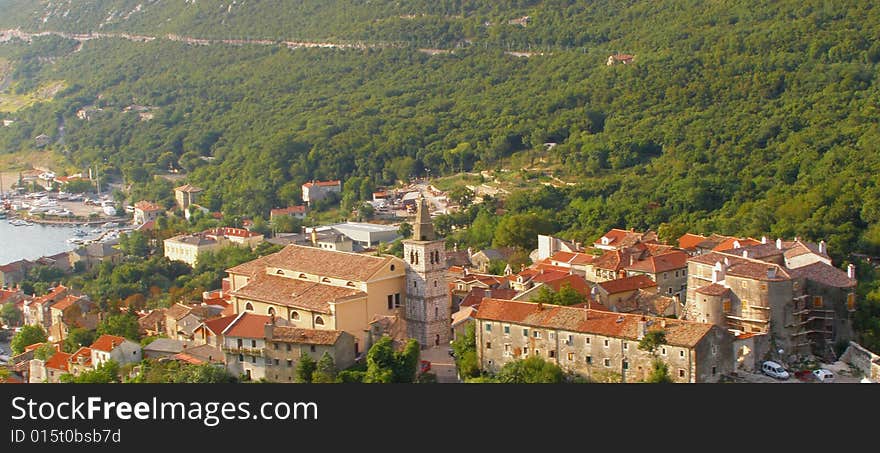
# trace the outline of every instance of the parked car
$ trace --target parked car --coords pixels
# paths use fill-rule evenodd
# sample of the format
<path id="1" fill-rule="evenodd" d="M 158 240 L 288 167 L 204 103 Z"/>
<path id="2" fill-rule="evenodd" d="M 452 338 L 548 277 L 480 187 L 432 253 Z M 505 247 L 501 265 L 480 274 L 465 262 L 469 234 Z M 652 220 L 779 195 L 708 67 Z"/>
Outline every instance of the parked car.
<path id="1" fill-rule="evenodd" d="M 779 364 L 775 362 L 771 361 L 764 361 L 761 368 L 763 373 L 774 378 L 785 380 L 790 377 L 789 373 Z"/>
<path id="2" fill-rule="evenodd" d="M 420 363 L 420 373 L 426 373 L 430 371 L 431 369 L 431 361 L 421 360 Z"/>
<path id="3" fill-rule="evenodd" d="M 812 372 L 813 376 L 820 382 L 834 382 L 834 374 L 830 370 L 824 369 L 817 369 Z"/>

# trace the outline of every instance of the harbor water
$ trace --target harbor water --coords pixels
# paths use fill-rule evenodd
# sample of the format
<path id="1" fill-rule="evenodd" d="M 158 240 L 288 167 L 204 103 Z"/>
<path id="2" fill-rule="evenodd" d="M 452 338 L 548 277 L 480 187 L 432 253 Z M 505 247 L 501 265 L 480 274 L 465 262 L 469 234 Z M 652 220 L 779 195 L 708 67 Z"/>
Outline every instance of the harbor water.
<path id="1" fill-rule="evenodd" d="M 0 265 L 23 259 L 33 260 L 38 258 L 72 250 L 77 246 L 67 240 L 76 237 L 74 233 L 78 226 L 71 225 L 46 225 L 34 224 L 30 226 L 17 226 L 10 224 L 8 219 L 0 219 Z"/>

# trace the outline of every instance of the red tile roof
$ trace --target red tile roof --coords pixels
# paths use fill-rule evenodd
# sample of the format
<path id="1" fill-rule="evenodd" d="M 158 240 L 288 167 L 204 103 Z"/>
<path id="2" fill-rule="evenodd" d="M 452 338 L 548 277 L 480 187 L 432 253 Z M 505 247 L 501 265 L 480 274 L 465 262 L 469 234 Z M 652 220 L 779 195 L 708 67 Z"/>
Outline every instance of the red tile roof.
<path id="1" fill-rule="evenodd" d="M 201 365 L 208 362 L 206 362 L 198 358 L 194 357 L 187 353 L 182 352 L 172 356 L 172 359 L 184 362 L 195 365 Z"/>
<path id="2" fill-rule="evenodd" d="M 639 321 L 643 319 L 650 323 L 648 330 L 664 330 L 667 344 L 691 348 L 697 345 L 706 334 L 714 327 L 710 324 L 639 315 L 617 313 L 579 308 L 494 299 L 484 299 L 476 315 L 476 319 L 515 323 L 521 325 L 554 329 L 572 332 L 586 333 L 633 340 L 638 340 Z"/>
<path id="3" fill-rule="evenodd" d="M 744 258 L 740 255 L 721 252 L 713 252 L 696 256 L 689 259 L 688 261 L 713 266 L 718 262 L 724 263 L 726 259 L 728 264 L 726 274 L 734 276 L 766 281 L 782 281 L 791 279 L 787 269 L 772 263 L 750 258 Z M 775 272 L 775 277 L 769 277 L 767 271 L 772 268 Z"/>
<path id="4" fill-rule="evenodd" d="M 563 279 L 571 275 L 568 268 L 563 270 L 545 270 L 540 273 L 533 278 L 533 282 L 545 283 Z"/>
<path id="5" fill-rule="evenodd" d="M 459 307 L 473 307 L 478 306 L 481 300 L 485 297 L 492 297 L 502 299 L 512 299 L 517 293 L 517 291 L 512 289 L 491 289 L 487 290 L 483 288 L 473 288 L 461 302 Z"/>
<path id="6" fill-rule="evenodd" d="M 306 281 L 266 274 L 259 274 L 250 279 L 248 283 L 238 290 L 232 292 L 231 294 L 239 298 L 305 309 L 325 313 L 330 313 L 330 303 L 335 301 L 362 297 L 366 297 L 366 293 L 352 288 L 333 286 L 312 281 Z"/>
<path id="7" fill-rule="evenodd" d="M 175 191 L 188 192 L 201 192 L 203 189 L 200 188 L 189 184 L 185 184 L 174 189 Z"/>
<path id="8" fill-rule="evenodd" d="M 237 237 L 248 238 L 262 235 L 260 233 L 252 232 L 248 230 L 240 228 L 226 227 L 218 227 L 220 228 L 215 228 L 204 231 L 203 234 L 213 236 Z"/>
<path id="9" fill-rule="evenodd" d="M 730 291 L 729 288 L 717 283 L 711 283 L 713 284 L 706 285 L 696 289 L 697 293 L 706 295 L 711 296 L 724 296 Z"/>
<path id="10" fill-rule="evenodd" d="M 123 337 L 105 334 L 99 337 L 91 346 L 91 349 L 105 352 L 110 352 L 127 340 Z"/>
<path id="11" fill-rule="evenodd" d="M 258 339 L 265 338 L 265 326 L 272 318 L 267 315 L 260 315 L 249 312 L 242 312 L 223 330 L 222 334 L 227 337 L 234 337 Z"/>
<path id="12" fill-rule="evenodd" d="M 849 278 L 847 272 L 822 262 L 817 262 L 798 268 L 789 270 L 790 274 L 795 278 L 803 278 L 828 286 L 840 288 L 852 288 L 857 285 L 857 281 Z"/>
<path id="13" fill-rule="evenodd" d="M 375 274 L 393 264 L 397 265 L 396 270 L 403 270 L 403 263 L 394 256 L 377 256 L 328 250 L 312 247 L 293 245 L 289 245 L 278 252 L 226 270 L 231 273 L 246 275 L 254 275 L 258 273 L 265 273 L 267 267 L 277 268 L 289 271 L 295 274 L 304 273 L 356 281 L 367 281 Z"/>
<path id="14" fill-rule="evenodd" d="M 686 233 L 678 239 L 679 248 L 687 250 L 695 249 L 698 244 L 706 240 L 707 238 L 703 236 L 689 233 Z"/>
<path id="15" fill-rule="evenodd" d="M 674 251 L 655 256 L 650 256 L 643 260 L 637 262 L 633 265 L 624 268 L 628 270 L 645 272 L 655 274 L 680 269 L 686 268 L 689 255 L 681 251 Z"/>
<path id="16" fill-rule="evenodd" d="M 228 315 L 208 320 L 204 321 L 203 323 L 207 329 L 208 329 L 216 335 L 220 335 L 228 325 L 232 323 L 237 317 L 237 315 Z"/>
<path id="17" fill-rule="evenodd" d="M 79 357 L 84 357 L 83 365 L 87 366 L 91 366 L 91 348 L 87 347 L 81 347 L 70 356 L 69 361 L 72 364 L 78 364 Z"/>
<path id="18" fill-rule="evenodd" d="M 608 294 L 615 294 L 628 291 L 632 291 L 645 288 L 656 287 L 658 284 L 646 275 L 638 275 L 636 276 L 613 280 L 598 283 L 598 286 Z"/>
<path id="19" fill-rule="evenodd" d="M 333 330 L 325 330 L 307 329 L 284 326 L 275 326 L 273 330 L 271 341 L 276 342 L 317 345 L 334 345 L 342 335 L 343 331 Z"/>
<path id="20" fill-rule="evenodd" d="M 51 308 L 53 310 L 57 309 L 62 311 L 71 306 L 76 302 L 83 298 L 81 297 L 70 295 L 68 295 L 62 299 L 54 304 Z"/>
<path id="21" fill-rule="evenodd" d="M 713 248 L 713 251 L 729 251 L 736 250 L 739 248 L 761 245 L 763 244 L 759 241 L 754 239 L 748 238 L 739 238 L 732 237 L 722 240 L 718 245 Z M 738 248 L 735 248 L 738 242 L 739 246 Z"/>
<path id="22" fill-rule="evenodd" d="M 321 187 L 334 186 L 340 186 L 340 180 L 331 180 L 329 181 L 313 181 L 305 183 L 301 186 L 306 187 L 310 187 L 317 186 Z"/>
<path id="23" fill-rule="evenodd" d="M 147 212 L 164 211 L 164 208 L 156 204 L 149 201 L 140 201 L 134 204 L 134 208 L 142 211 Z"/>
<path id="24" fill-rule="evenodd" d="M 51 356 L 45 363 L 46 368 L 51 368 L 56 370 L 69 371 L 69 365 L 68 360 L 71 355 L 67 353 L 61 352 L 57 352 Z"/>
<path id="25" fill-rule="evenodd" d="M 589 297 L 591 289 L 590 286 L 584 278 L 578 275 L 568 275 L 564 277 L 543 283 L 551 288 L 554 292 L 558 292 L 563 286 L 568 286 L 582 295 Z M 499 296 L 494 296 L 497 298 L 502 298 Z"/>

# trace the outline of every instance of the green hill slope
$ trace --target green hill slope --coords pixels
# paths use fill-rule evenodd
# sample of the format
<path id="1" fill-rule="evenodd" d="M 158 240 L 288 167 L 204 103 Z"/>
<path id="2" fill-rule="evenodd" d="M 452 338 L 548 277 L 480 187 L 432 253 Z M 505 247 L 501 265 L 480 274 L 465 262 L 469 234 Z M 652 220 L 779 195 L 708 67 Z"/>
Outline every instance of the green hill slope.
<path id="1" fill-rule="evenodd" d="M 581 183 L 575 187 L 514 197 L 508 205 L 509 212 L 533 211 L 554 219 L 554 228 L 586 241 L 611 226 L 726 233 L 827 239 L 834 254 L 855 250 L 880 253 L 880 213 L 877 63 L 880 59 L 880 11 L 869 2 L 759 1 L 446 1 L 301 1 L 191 2 L 109 1 L 79 2 L 0 1 L 0 28 L 78 32 L 132 32 L 160 38 L 148 43 L 109 39 L 87 41 L 79 48 L 60 38 L 39 38 L 29 45 L 14 40 L 0 46 L 0 56 L 15 64 L 13 90 L 26 91 L 49 81 L 65 80 L 67 87 L 52 100 L 15 113 L 16 124 L 0 129 L 0 149 L 15 150 L 31 146 L 33 135 L 55 133 L 59 116 L 65 119 L 69 157 L 81 166 L 104 161 L 134 182 L 146 182 L 151 171 L 173 164 L 191 170 L 191 181 L 206 188 L 206 203 L 230 213 L 256 215 L 295 200 L 299 184 L 308 179 L 363 177 L 372 184 L 390 183 L 398 177 L 500 168 L 513 153 L 546 157 L 563 169 L 557 175 Z M 252 38 L 393 44 L 401 47 L 368 50 L 288 49 L 280 45 L 190 46 L 162 38 L 169 33 L 198 38 Z M 634 64 L 606 66 L 606 58 L 616 52 L 635 54 Z M 90 105 L 104 109 L 88 121 L 77 119 L 76 112 Z M 455 52 L 430 56 L 417 47 L 455 48 Z M 546 52 L 528 59 L 504 54 L 506 50 Z M 134 105 L 150 107 L 151 119 L 125 108 Z M 507 21 L 529 15 L 525 26 Z M 545 142 L 559 145 L 544 153 Z"/>

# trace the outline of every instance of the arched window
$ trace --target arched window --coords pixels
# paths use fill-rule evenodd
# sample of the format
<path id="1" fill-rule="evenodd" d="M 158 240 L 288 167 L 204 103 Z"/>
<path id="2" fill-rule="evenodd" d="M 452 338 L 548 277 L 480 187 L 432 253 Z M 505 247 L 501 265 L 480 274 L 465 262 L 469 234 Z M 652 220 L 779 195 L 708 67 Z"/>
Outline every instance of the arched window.
<path id="1" fill-rule="evenodd" d="M 353 282 L 349 281 L 346 284 L 346 286 L 353 287 L 355 287 L 355 284 Z"/>
<path id="2" fill-rule="evenodd" d="M 276 271 L 276 274 L 279 275 L 284 275 L 284 271 L 280 269 Z"/>
<path id="3" fill-rule="evenodd" d="M 419 263 L 419 254 L 417 251 L 415 254 L 415 262 L 414 264 L 418 265 Z"/>
<path id="4" fill-rule="evenodd" d="M 396 265 L 392 264 L 390 266 L 390 271 L 394 271 L 395 270 L 395 266 Z"/>
<path id="5" fill-rule="evenodd" d="M 307 277 L 306 274 L 302 273 L 300 275 L 299 273 L 299 278 L 304 279 L 308 278 Z"/>
<path id="6" fill-rule="evenodd" d="M 290 320 L 293 321 L 298 321 L 300 318 L 299 312 L 293 311 L 290 314 Z"/>
<path id="7" fill-rule="evenodd" d="M 319 325 L 323 326 L 324 325 L 324 321 L 322 317 L 321 316 L 317 316 L 315 319 L 315 325 Z"/>
<path id="8" fill-rule="evenodd" d="M 275 315 L 275 311 L 274 307 L 269 307 L 267 311 L 267 314 L 274 317 Z"/>
<path id="9" fill-rule="evenodd" d="M 325 283 L 330 283 L 330 279 L 326 277 L 323 277 L 321 281 Z"/>
<path id="10" fill-rule="evenodd" d="M 249 302 L 247 302 L 245 306 L 245 310 L 248 311 L 252 311 L 254 310 L 253 305 Z"/>
<path id="11" fill-rule="evenodd" d="M 433 284 L 435 288 L 438 286 L 438 281 L 436 280 L 434 280 Z"/>

